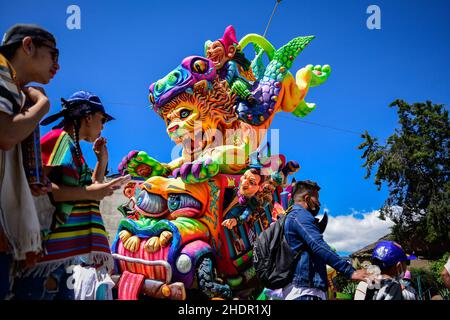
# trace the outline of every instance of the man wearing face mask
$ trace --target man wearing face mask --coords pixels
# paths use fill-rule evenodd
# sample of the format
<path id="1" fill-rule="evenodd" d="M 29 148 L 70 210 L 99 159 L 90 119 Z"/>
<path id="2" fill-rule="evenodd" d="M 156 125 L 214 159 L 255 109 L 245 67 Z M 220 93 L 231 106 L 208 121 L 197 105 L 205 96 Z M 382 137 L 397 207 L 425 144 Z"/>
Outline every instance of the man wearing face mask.
<path id="1" fill-rule="evenodd" d="M 284 299 L 289 300 L 326 300 L 327 282 L 327 276 L 326 265 L 330 266 L 350 279 L 357 281 L 363 281 L 368 275 L 365 270 L 355 270 L 352 265 L 335 253 L 323 239 L 318 221 L 315 217 L 320 211 L 319 193 L 320 187 L 313 181 L 307 180 L 297 182 L 293 189 L 291 198 L 293 202 L 292 209 L 286 218 L 284 229 L 286 240 L 291 248 L 296 252 L 301 252 L 294 274 L 292 282 L 282 289 Z"/>

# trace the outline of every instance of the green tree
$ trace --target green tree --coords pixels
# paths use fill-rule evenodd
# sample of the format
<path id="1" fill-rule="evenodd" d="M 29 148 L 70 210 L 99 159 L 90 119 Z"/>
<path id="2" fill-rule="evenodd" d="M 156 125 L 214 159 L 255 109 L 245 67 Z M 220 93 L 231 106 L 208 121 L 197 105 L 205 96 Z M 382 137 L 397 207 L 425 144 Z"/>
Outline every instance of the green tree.
<path id="1" fill-rule="evenodd" d="M 449 113 L 442 104 L 432 104 L 432 102 L 409 104 L 402 100 L 396 100 L 389 106 L 398 108 L 399 127 L 387 140 L 385 145 L 380 144 L 377 138 L 373 137 L 366 131 L 362 136 L 364 142 L 357 148 L 364 151 L 361 158 L 365 159 L 366 179 L 373 174 L 379 191 L 383 183 L 387 185 L 390 194 L 380 210 L 380 218 L 389 217 L 395 224 L 392 230 L 395 239 L 404 243 L 409 243 L 413 240 L 420 241 L 426 245 L 439 243 L 442 249 L 448 244 L 450 229 L 450 204 L 449 157 L 450 130 Z"/>
<path id="2" fill-rule="evenodd" d="M 411 280 L 413 288 L 417 290 L 418 294 L 421 294 L 420 300 L 429 300 L 433 296 L 439 293 L 440 287 L 434 276 L 433 272 L 427 269 L 423 268 L 410 268 L 411 276 Z M 421 290 L 419 292 L 419 281 Z"/>

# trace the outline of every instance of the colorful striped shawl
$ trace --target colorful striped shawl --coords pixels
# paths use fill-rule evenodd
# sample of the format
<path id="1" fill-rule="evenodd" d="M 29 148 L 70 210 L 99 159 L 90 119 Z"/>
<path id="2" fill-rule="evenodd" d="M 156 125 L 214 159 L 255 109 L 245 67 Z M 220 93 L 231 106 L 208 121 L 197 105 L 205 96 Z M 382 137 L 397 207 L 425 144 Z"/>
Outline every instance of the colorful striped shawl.
<path id="1" fill-rule="evenodd" d="M 110 271 L 112 266 L 112 258 L 106 232 L 99 209 L 99 202 L 91 200 L 56 202 L 56 211 L 51 230 L 44 239 L 45 254 L 38 265 L 38 274 L 46 274 L 62 264 L 68 265 L 80 262 L 80 257 L 85 264 L 95 265 L 104 264 Z M 81 163 L 77 158 L 75 150 L 75 144 L 69 134 L 59 129 L 51 131 L 42 137 L 41 142 L 42 159 L 45 166 L 51 167 L 50 180 L 55 183 L 68 186 L 86 186 L 92 183 L 90 171 L 87 166 L 83 157 L 81 155 Z"/>

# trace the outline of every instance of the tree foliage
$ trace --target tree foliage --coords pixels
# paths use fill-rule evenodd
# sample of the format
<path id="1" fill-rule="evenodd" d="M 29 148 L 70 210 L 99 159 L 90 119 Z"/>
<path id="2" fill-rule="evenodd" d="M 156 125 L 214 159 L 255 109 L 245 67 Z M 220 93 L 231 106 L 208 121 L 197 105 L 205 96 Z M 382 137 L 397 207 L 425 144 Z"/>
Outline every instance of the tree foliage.
<path id="1" fill-rule="evenodd" d="M 433 272 L 427 269 L 421 268 L 410 268 L 411 276 L 411 283 L 413 288 L 417 290 L 418 295 L 421 294 L 420 300 L 429 300 L 433 296 L 439 293 L 440 287 L 434 276 Z M 420 280 L 420 286 L 418 285 Z M 422 289 L 419 291 L 419 287 Z"/>
<path id="2" fill-rule="evenodd" d="M 444 287 L 444 283 L 441 276 L 441 272 L 442 272 L 444 267 L 450 256 L 450 252 L 446 252 L 440 259 L 433 262 L 431 264 L 430 268 L 433 274 L 433 276 L 436 281 L 440 286 Z"/>
<path id="3" fill-rule="evenodd" d="M 384 145 L 380 144 L 377 138 L 373 137 L 366 131 L 362 136 L 364 142 L 357 148 L 364 151 L 361 159 L 365 159 L 366 179 L 374 175 L 375 184 L 381 189 L 382 184 L 386 184 L 390 194 L 380 210 L 380 218 L 389 217 L 395 224 L 392 231 L 395 237 L 400 241 L 407 241 L 413 238 L 420 239 L 426 243 L 447 242 L 449 237 L 450 227 L 450 215 L 449 149 L 450 135 L 449 113 L 442 104 L 434 104 L 430 102 L 409 104 L 402 100 L 396 100 L 389 106 L 398 108 L 399 128 L 389 137 Z"/>

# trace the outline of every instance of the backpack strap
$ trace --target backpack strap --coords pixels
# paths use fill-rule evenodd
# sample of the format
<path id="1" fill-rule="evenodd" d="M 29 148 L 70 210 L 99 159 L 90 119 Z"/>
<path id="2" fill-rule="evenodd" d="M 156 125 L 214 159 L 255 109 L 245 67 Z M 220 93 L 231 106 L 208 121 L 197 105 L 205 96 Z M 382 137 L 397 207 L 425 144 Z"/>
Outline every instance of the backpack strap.
<path id="1" fill-rule="evenodd" d="M 373 300 L 374 297 L 377 291 L 377 290 L 373 288 L 371 289 L 367 288 L 366 290 L 366 294 L 364 300 Z"/>

